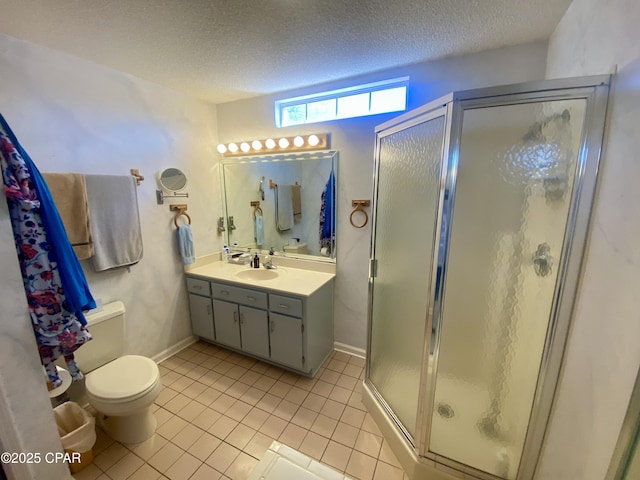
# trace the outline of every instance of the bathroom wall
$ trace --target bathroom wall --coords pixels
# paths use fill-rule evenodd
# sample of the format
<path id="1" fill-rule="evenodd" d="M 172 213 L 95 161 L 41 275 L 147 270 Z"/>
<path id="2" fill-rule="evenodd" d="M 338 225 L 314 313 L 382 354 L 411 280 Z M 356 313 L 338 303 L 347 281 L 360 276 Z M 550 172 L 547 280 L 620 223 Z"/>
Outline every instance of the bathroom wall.
<path id="1" fill-rule="evenodd" d="M 128 319 L 127 351 L 148 355 L 154 355 L 191 335 L 181 261 L 178 255 L 173 212 L 169 212 L 169 203 L 188 203 L 197 255 L 212 253 L 218 249 L 218 236 L 215 230 L 215 218 L 220 215 L 220 196 L 217 159 L 214 155 L 216 142 L 215 106 L 122 73 L 49 49 L 0 35 L 0 110 L 29 154 L 42 172 L 71 172 L 128 175 L 131 168 L 138 168 L 145 179 L 138 188 L 138 200 L 145 255 L 140 263 L 130 268 L 98 273 L 94 272 L 90 260 L 82 262 L 94 297 L 106 302 L 118 299 L 126 303 Z M 178 167 L 187 174 L 189 198 L 166 201 L 164 205 L 156 205 L 157 174 L 166 167 Z"/>
<path id="2" fill-rule="evenodd" d="M 545 480 L 566 479 L 600 480 L 604 478 L 619 434 L 640 362 L 640 318 L 636 293 L 640 290 L 640 245 L 637 240 L 640 233 L 640 191 L 637 187 L 640 170 L 638 159 L 640 131 L 640 44 L 637 31 L 640 20 L 640 3 L 635 0 L 574 0 L 549 41 L 547 74 L 550 78 L 611 73 L 616 65 L 618 70 L 609 104 L 609 115 L 589 246 L 585 258 L 586 262 L 565 358 L 565 363 L 550 426 L 537 477 Z"/>
<path id="3" fill-rule="evenodd" d="M 408 75 L 410 76 L 409 109 L 414 108 L 445 94 L 457 90 L 535 80 L 544 78 L 546 43 L 535 43 L 499 49 L 448 59 L 409 66 L 306 89 L 291 91 L 218 105 L 218 131 L 221 142 L 318 132 L 331 134 L 331 148 L 339 151 L 337 235 L 337 269 L 335 307 L 335 341 L 356 349 L 365 349 L 366 343 L 368 258 L 370 241 L 370 222 L 365 228 L 357 229 L 350 225 L 351 199 L 371 199 L 375 133 L 374 127 L 398 115 L 393 113 L 368 117 L 277 129 L 274 124 L 274 101 L 280 99 L 353 85 Z M 413 232 L 397 232 L 398 235 L 411 235 Z"/>
<path id="4" fill-rule="evenodd" d="M 137 189 L 144 246 L 144 259 L 132 268 L 96 274 L 88 261 L 82 262 L 94 296 L 105 302 L 121 299 L 127 307 L 127 352 L 154 355 L 191 336 L 188 307 L 172 214 L 167 203 L 161 206 L 155 204 L 156 174 L 165 167 L 177 167 L 184 170 L 189 180 L 186 190 L 190 196 L 177 202 L 189 204 L 197 256 L 218 250 L 218 237 L 215 231 L 215 218 L 221 214 L 217 158 L 214 154 L 217 142 L 216 110 L 214 106 L 125 74 L 46 48 L 0 35 L 0 109 L 23 146 L 42 172 L 74 172 L 128 175 L 131 168 L 138 168 L 146 178 Z M 21 451 L 48 451 L 59 447 L 37 354 L 29 321 L 8 217 L 4 206 L 0 213 L 1 258 L 2 352 L 0 359 L 0 392 L 20 435 Z M 3 444 L 8 441 L 3 432 Z"/>

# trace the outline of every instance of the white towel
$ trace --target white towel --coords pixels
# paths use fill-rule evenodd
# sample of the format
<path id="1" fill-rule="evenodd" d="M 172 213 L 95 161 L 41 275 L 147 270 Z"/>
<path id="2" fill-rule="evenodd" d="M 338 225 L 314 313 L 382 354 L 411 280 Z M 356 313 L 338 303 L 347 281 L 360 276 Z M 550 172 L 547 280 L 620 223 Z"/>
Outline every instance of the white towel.
<path id="1" fill-rule="evenodd" d="M 292 185 L 279 185 L 276 189 L 276 217 L 277 229 L 280 231 L 290 230 L 294 225 L 294 218 L 292 200 Z"/>
<path id="2" fill-rule="evenodd" d="M 143 255 L 143 248 L 137 198 L 136 183 L 135 178 L 131 176 L 101 175 L 86 175 L 85 177 L 90 217 L 91 234 L 94 245 L 94 251 L 93 264 L 95 271 L 102 271 L 114 268 L 132 265 L 140 261 Z"/>
<path id="3" fill-rule="evenodd" d="M 254 222 L 254 235 L 257 246 L 262 246 L 264 243 L 264 226 L 263 217 L 260 215 L 256 215 Z"/>
<path id="4" fill-rule="evenodd" d="M 195 262 L 195 255 L 192 232 L 189 224 L 183 224 L 178 226 L 177 232 L 178 238 L 178 243 L 180 254 L 182 258 L 182 262 L 184 265 L 191 264 Z"/>

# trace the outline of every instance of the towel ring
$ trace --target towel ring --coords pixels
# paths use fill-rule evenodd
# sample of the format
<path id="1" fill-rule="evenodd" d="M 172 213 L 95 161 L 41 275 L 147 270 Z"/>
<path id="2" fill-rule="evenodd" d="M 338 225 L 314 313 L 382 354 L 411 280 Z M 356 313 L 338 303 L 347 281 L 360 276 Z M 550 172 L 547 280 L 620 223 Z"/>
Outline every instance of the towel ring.
<path id="1" fill-rule="evenodd" d="M 185 212 L 181 212 L 177 214 L 176 215 L 174 218 L 174 223 L 177 229 L 178 227 L 177 219 L 181 216 L 186 216 L 188 221 L 188 224 L 191 225 L 191 217 Z"/>
<path id="2" fill-rule="evenodd" d="M 369 219 L 367 212 L 362 207 L 370 205 L 370 200 L 352 200 L 352 206 L 354 209 L 351 214 L 349 218 L 351 225 L 357 228 L 362 228 L 367 225 Z M 354 215 L 358 212 L 362 212 L 364 216 L 364 222 L 359 225 L 354 222 Z"/>
<path id="3" fill-rule="evenodd" d="M 189 226 L 191 223 L 191 218 L 186 212 L 187 208 L 187 204 L 173 204 L 175 205 L 170 205 L 170 209 L 171 211 L 175 211 L 177 212 L 174 218 L 174 224 L 178 229 L 178 223 L 177 221 L 179 217 L 184 215 L 187 218 Z"/>
<path id="4" fill-rule="evenodd" d="M 251 201 L 250 204 L 250 206 L 254 207 L 253 214 L 253 218 L 255 219 L 258 213 L 260 216 L 264 216 L 263 213 L 263 212 L 260 206 L 260 202 L 258 201 Z"/>

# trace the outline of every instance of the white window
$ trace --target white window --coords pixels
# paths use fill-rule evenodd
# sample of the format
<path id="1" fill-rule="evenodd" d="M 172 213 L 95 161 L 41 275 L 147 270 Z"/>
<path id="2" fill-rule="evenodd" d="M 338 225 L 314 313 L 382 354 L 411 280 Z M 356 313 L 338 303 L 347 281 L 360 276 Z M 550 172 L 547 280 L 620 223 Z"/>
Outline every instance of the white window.
<path id="1" fill-rule="evenodd" d="M 409 77 L 403 77 L 394 79 L 309 95 L 276 101 L 275 106 L 276 126 L 280 127 L 379 114 L 406 110 Z"/>

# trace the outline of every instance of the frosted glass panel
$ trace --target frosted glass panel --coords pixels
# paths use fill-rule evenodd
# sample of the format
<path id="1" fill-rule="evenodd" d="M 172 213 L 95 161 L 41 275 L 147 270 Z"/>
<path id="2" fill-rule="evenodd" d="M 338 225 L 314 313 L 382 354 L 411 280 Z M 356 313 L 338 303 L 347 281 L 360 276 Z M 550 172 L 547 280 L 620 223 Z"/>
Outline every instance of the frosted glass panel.
<path id="1" fill-rule="evenodd" d="M 429 451 L 506 479 L 516 478 L 533 402 L 556 285 L 575 176 L 586 101 L 579 99 L 470 109 L 464 111 L 448 257 L 446 265 L 441 331 Z"/>
<path id="2" fill-rule="evenodd" d="M 425 327 L 428 303 L 428 287 L 433 253 L 440 170 L 445 122 L 444 117 L 439 117 L 381 138 L 379 161 L 377 211 L 375 222 L 375 257 L 377 261 L 377 273 L 373 281 L 370 363 L 369 374 L 372 382 L 407 430 L 413 436 L 415 432 L 421 364 L 425 338 Z"/>

